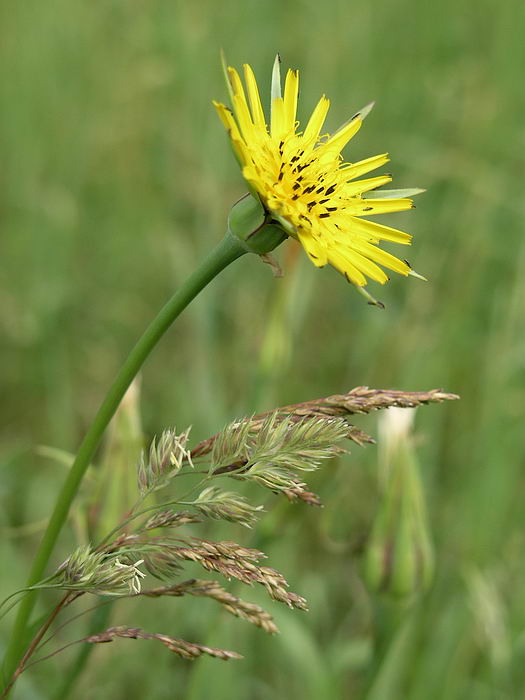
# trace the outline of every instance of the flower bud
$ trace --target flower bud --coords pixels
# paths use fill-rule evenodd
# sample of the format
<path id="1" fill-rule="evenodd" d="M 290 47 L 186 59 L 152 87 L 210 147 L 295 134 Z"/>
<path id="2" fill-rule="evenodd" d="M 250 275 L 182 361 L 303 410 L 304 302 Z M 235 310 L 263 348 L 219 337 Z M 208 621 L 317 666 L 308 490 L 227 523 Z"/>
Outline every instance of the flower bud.
<path id="1" fill-rule="evenodd" d="M 273 221 L 271 223 L 264 208 L 258 198 L 248 193 L 234 205 L 229 213 L 228 228 L 231 234 L 241 239 L 248 251 L 261 255 L 270 252 L 286 239 L 287 235 L 283 229 Z"/>
<path id="2" fill-rule="evenodd" d="M 427 589 L 431 582 L 434 569 L 434 558 L 428 530 L 424 499 L 418 466 L 409 434 L 411 421 L 405 421 L 407 409 L 389 409 L 382 425 L 382 455 L 383 459 L 382 500 L 369 538 L 365 560 L 365 579 L 371 589 L 398 597 L 406 597 Z"/>
<path id="3" fill-rule="evenodd" d="M 97 541 L 108 533 L 129 509 L 136 499 L 136 477 L 134 471 L 130 466 L 137 462 L 143 443 L 143 434 L 140 413 L 140 382 L 136 378 L 126 393 L 109 427 L 107 440 L 92 482 L 92 490 L 88 497 L 88 530 L 90 539 Z"/>

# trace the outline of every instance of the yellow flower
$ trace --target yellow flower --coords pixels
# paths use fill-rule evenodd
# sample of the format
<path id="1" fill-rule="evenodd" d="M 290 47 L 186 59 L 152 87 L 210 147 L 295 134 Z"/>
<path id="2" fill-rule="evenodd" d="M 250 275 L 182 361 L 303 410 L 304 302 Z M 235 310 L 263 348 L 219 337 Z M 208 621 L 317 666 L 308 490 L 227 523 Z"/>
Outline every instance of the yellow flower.
<path id="1" fill-rule="evenodd" d="M 406 261 L 401 260 L 379 247 L 380 240 L 410 245 L 411 235 L 363 218 L 373 215 L 407 210 L 414 207 L 410 196 L 423 191 L 418 189 L 406 190 L 374 191 L 392 180 L 389 174 L 359 180 L 358 178 L 384 165 L 389 159 L 386 153 L 353 163 L 344 161 L 341 152 L 360 127 L 373 105 L 369 105 L 355 115 L 332 135 L 320 135 L 330 102 L 324 95 L 318 102 L 304 130 L 300 131 L 296 116 L 299 82 L 297 70 L 287 71 L 284 92 L 281 96 L 280 62 L 277 56 L 272 77 L 270 127 L 266 122 L 254 73 L 249 65 L 244 65 L 246 92 L 236 69 L 224 66 L 234 112 L 220 102 L 214 104 L 230 138 L 244 176 L 253 194 L 259 197 L 265 208 L 288 234 L 299 240 L 314 265 L 321 267 L 329 263 L 360 289 L 367 284 L 367 277 L 383 284 L 390 278 L 379 265 L 404 275 L 416 275 Z"/>

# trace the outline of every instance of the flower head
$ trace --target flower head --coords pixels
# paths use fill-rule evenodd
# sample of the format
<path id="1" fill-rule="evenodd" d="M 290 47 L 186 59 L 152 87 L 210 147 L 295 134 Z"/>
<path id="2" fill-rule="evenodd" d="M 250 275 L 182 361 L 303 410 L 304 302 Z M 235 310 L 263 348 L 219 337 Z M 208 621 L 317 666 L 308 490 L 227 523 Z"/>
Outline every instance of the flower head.
<path id="1" fill-rule="evenodd" d="M 250 65 L 244 64 L 245 91 L 237 70 L 225 67 L 234 112 L 220 102 L 214 104 L 230 138 L 244 176 L 252 192 L 259 198 L 272 219 L 280 223 L 286 233 L 299 240 L 312 262 L 319 268 L 329 263 L 361 290 L 368 283 L 368 278 L 384 284 L 389 278 L 380 265 L 401 274 L 418 276 L 406 261 L 401 260 L 379 247 L 381 240 L 407 245 L 411 240 L 410 234 L 367 220 L 368 216 L 407 210 L 414 207 L 410 196 L 423 190 L 376 190 L 391 181 L 391 175 L 356 179 L 388 163 L 388 154 L 377 155 L 355 163 L 345 162 L 341 154 L 342 150 L 359 129 L 373 105 L 369 105 L 355 115 L 332 135 L 321 135 L 330 102 L 325 96 L 321 97 L 304 129 L 300 130 L 296 117 L 299 83 L 298 70 L 287 71 L 283 95 L 281 89 L 279 61 L 277 56 L 272 76 L 270 125 L 267 125 L 255 77 Z"/>

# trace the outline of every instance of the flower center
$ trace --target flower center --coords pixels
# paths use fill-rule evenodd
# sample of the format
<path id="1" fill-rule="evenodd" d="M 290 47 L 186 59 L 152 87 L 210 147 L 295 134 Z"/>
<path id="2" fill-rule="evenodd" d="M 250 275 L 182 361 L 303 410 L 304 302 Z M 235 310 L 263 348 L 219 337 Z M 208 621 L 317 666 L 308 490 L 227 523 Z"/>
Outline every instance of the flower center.
<path id="1" fill-rule="evenodd" d="M 263 146 L 252 153 L 253 166 L 258 176 L 258 188 L 269 210 L 284 218 L 296 229 L 311 229 L 318 220 L 328 218 L 342 206 L 337 191 L 337 167 L 340 161 L 331 154 L 325 153 L 319 157 L 312 147 L 305 147 L 296 134 L 285 140 L 281 140 L 277 146 L 269 139 Z"/>

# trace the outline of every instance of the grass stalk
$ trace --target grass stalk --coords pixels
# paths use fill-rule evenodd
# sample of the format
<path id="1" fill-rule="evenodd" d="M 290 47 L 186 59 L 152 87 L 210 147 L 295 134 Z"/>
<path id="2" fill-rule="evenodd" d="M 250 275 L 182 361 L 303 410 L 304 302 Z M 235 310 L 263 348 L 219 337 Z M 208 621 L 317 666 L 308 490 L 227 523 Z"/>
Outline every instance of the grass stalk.
<path id="1" fill-rule="evenodd" d="M 116 411 L 126 391 L 153 349 L 174 321 L 203 288 L 210 282 L 227 266 L 247 251 L 241 242 L 228 232 L 160 311 L 140 338 L 119 371 L 81 444 L 76 458 L 58 495 L 53 512 L 33 562 L 26 586 L 33 586 L 41 579 L 84 475 L 95 454 L 104 433 Z M 4 661 L 3 678 L 8 684 L 24 652 L 27 626 L 36 601 L 37 591 L 30 591 L 20 603 Z"/>

